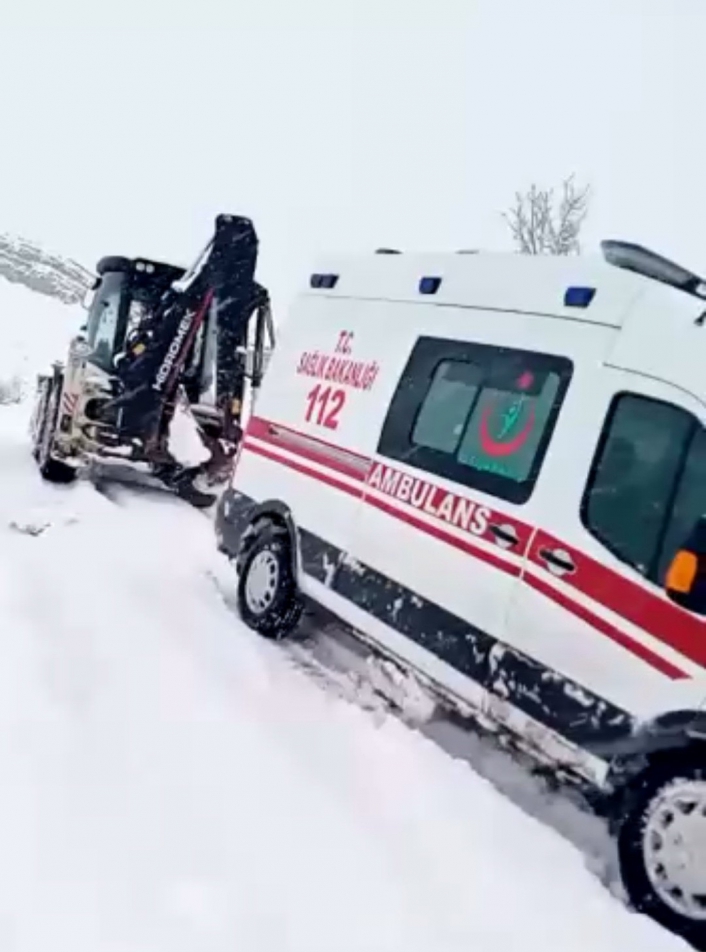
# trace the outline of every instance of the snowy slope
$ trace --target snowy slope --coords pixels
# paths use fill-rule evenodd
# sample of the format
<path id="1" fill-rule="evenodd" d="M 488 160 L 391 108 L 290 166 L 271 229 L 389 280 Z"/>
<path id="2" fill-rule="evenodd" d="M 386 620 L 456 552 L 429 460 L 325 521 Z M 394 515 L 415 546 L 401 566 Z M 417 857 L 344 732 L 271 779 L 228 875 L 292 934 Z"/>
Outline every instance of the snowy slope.
<path id="1" fill-rule="evenodd" d="M 53 252 L 33 241 L 17 236 L 0 233 L 0 274 L 9 281 L 17 282 L 41 294 L 57 298 L 67 304 L 81 302 L 88 288 L 93 285 L 94 275 L 78 263 Z"/>
<path id="2" fill-rule="evenodd" d="M 68 488 L 43 485 L 34 472 L 25 436 L 27 403 L 0 408 L 0 948 L 20 952 L 226 952 L 520 952 L 569 949 L 573 952 L 673 952 L 686 946 L 644 918 L 632 915 L 598 883 L 575 847 L 513 806 L 465 765 L 392 719 L 380 721 L 315 686 L 277 647 L 263 642 L 240 625 L 221 595 L 234 589 L 231 569 L 215 551 L 210 520 L 172 498 L 116 491 L 109 500 L 84 483 Z M 0 318 L 14 338 L 0 371 L 29 373 L 76 322 L 63 305 L 39 308 L 40 297 L 0 283 Z"/>

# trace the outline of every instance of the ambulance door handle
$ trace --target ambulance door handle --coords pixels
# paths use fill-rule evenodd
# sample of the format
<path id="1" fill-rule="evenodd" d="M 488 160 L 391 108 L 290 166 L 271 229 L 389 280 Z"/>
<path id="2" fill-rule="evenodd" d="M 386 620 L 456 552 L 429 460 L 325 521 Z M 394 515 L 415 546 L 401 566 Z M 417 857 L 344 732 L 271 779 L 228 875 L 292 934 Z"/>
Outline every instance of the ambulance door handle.
<path id="1" fill-rule="evenodd" d="M 562 549 L 555 549 L 553 550 L 542 548 L 537 553 L 539 558 L 546 563 L 551 573 L 557 576 L 561 576 L 575 573 L 576 569 L 575 563 L 568 552 Z"/>
<path id="2" fill-rule="evenodd" d="M 519 537 L 515 528 L 509 524 L 500 524 L 491 523 L 488 527 L 494 538 L 496 543 L 501 547 L 506 549 L 517 546 L 519 542 Z"/>

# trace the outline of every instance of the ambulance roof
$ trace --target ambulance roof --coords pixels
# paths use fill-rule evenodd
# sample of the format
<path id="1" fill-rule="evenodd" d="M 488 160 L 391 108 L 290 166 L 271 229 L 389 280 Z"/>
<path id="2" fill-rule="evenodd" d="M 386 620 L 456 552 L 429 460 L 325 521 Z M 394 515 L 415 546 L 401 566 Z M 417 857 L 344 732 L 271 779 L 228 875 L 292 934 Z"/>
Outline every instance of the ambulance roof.
<path id="1" fill-rule="evenodd" d="M 666 287 L 660 281 L 610 263 L 601 254 L 580 256 L 536 256 L 508 253 L 481 252 L 440 254 L 384 253 L 330 257 L 320 261 L 311 279 L 311 292 L 343 297 L 423 303 L 550 315 L 616 327 L 622 326 L 625 316 L 641 295 L 659 294 Z M 679 297 L 694 300 L 693 296 L 670 290 Z M 654 255 L 654 261 L 665 261 Z"/>

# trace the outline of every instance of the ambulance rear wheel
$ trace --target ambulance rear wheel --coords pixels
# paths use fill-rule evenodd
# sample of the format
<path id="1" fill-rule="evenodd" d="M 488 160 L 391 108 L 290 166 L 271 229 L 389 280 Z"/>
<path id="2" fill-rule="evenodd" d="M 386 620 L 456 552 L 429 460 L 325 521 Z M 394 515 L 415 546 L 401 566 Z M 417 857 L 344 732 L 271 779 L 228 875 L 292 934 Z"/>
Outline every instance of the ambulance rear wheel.
<path id="1" fill-rule="evenodd" d="M 63 484 L 71 483 L 77 477 L 74 468 L 59 460 L 55 459 L 52 455 L 59 415 L 59 404 L 60 388 L 55 381 L 49 381 L 47 385 L 48 391 L 44 400 L 41 420 L 38 427 L 38 439 L 34 454 L 42 478 L 49 482 Z"/>
<path id="2" fill-rule="evenodd" d="M 618 833 L 618 846 L 622 879 L 632 905 L 687 941 L 698 950 L 706 951 L 706 765 L 702 756 L 676 759 L 646 771 L 639 779 L 628 798 L 624 818 Z"/>
<path id="3" fill-rule="evenodd" d="M 237 595 L 239 612 L 243 620 L 249 627 L 265 637 L 278 640 L 287 637 L 298 624 L 303 608 L 294 573 L 290 541 L 286 531 L 268 523 L 260 529 L 240 561 Z"/>

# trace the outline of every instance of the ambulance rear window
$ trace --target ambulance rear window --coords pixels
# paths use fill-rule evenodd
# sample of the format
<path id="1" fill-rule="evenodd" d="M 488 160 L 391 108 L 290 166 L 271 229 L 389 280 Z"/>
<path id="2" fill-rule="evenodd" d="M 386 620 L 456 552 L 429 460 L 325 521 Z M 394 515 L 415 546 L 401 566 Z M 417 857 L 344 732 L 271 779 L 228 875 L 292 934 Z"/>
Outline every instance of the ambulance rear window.
<path id="1" fill-rule="evenodd" d="M 391 404 L 380 441 L 378 453 L 518 504 L 530 498 L 572 371 L 572 363 L 564 358 L 533 352 L 425 337 L 418 340 Z"/>

